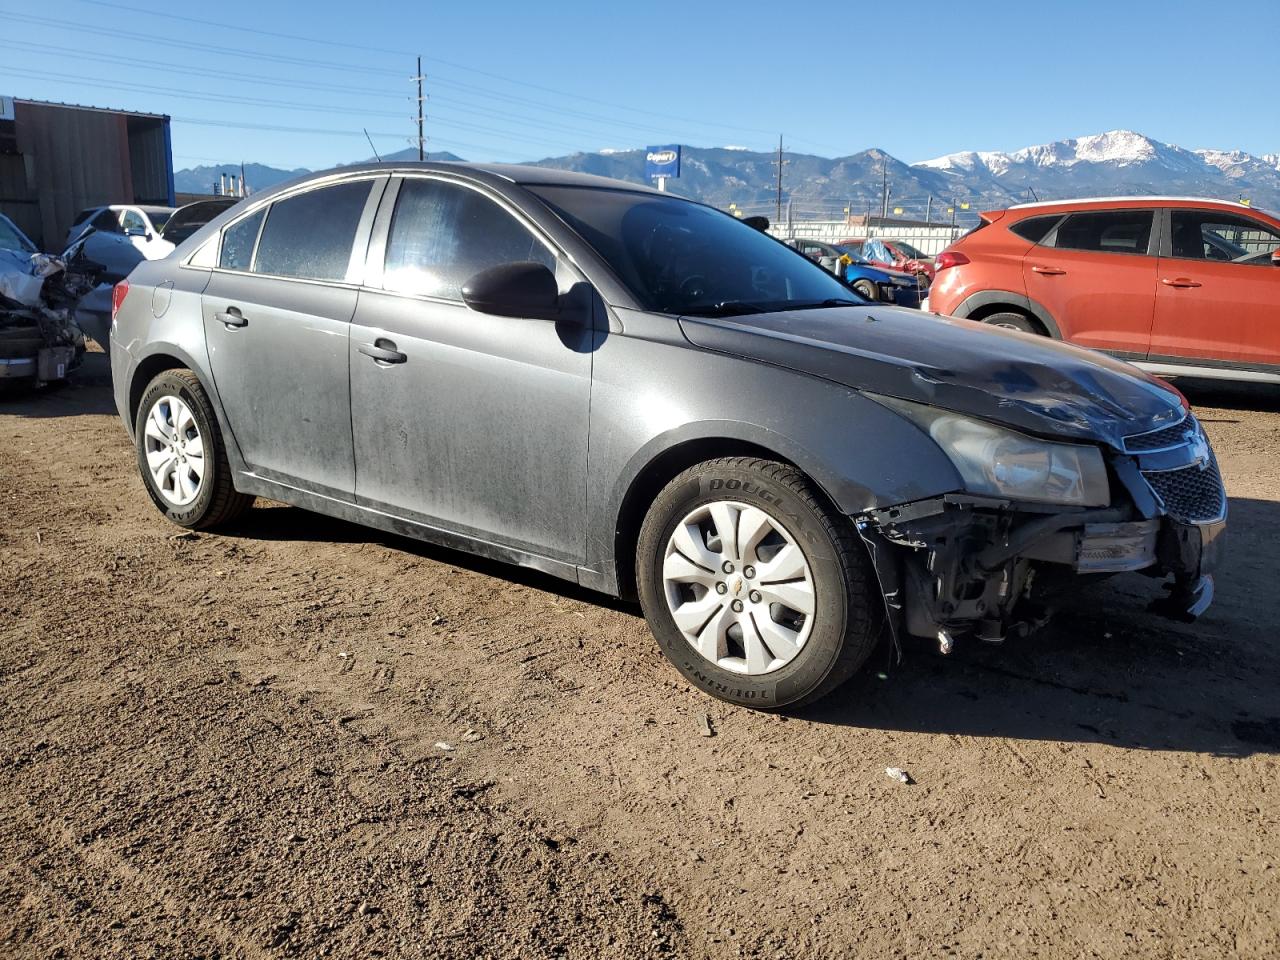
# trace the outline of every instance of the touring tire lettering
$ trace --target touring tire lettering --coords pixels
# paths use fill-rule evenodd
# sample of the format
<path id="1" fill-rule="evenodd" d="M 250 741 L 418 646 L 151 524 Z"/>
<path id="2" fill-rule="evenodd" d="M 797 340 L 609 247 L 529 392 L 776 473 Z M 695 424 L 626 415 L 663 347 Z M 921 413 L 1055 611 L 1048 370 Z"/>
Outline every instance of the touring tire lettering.
<path id="1" fill-rule="evenodd" d="M 772 700 L 772 691 L 766 690 L 751 690 L 729 686 L 704 674 L 695 663 L 685 661 L 685 668 L 705 688 L 732 697 L 749 700 L 753 699 Z"/>
<path id="2" fill-rule="evenodd" d="M 708 486 L 709 491 L 739 491 L 757 496 L 776 507 L 784 518 L 794 521 L 799 532 L 806 540 L 813 542 L 813 538 L 808 531 L 803 516 L 786 508 L 781 497 L 769 488 L 757 484 L 750 480 L 725 479 L 715 478 L 709 481 Z"/>

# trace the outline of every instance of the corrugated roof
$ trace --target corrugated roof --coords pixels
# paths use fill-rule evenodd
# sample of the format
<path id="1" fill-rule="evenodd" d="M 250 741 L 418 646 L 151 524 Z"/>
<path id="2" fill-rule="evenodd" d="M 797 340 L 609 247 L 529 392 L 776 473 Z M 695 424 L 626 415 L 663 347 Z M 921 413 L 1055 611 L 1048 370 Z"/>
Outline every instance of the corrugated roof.
<path id="1" fill-rule="evenodd" d="M 106 107 L 50 101 L 13 97 L 14 104 L 29 104 L 38 106 L 53 107 L 118 114 L 154 119 L 169 120 L 169 115 Z"/>

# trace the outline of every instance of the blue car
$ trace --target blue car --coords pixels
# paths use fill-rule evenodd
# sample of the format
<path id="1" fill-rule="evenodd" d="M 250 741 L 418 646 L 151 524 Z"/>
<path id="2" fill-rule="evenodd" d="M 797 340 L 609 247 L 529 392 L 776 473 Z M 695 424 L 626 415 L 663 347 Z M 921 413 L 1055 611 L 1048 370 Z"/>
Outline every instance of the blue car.
<path id="1" fill-rule="evenodd" d="M 822 241 L 805 238 L 786 240 L 787 244 L 843 279 L 861 295 L 871 301 L 889 303 L 918 309 L 927 293 L 927 286 L 910 274 L 872 263 L 851 250 Z"/>

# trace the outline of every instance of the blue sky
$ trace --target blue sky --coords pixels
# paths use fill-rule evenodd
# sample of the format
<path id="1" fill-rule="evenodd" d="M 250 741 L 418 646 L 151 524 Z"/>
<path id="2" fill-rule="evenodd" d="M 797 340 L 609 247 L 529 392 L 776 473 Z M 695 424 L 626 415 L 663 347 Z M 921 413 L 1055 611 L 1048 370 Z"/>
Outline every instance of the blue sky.
<path id="1" fill-rule="evenodd" d="M 409 145 L 413 56 L 421 52 L 428 81 L 428 147 L 479 160 L 516 160 L 667 142 L 771 149 L 782 132 L 788 149 L 835 156 L 877 145 L 909 163 L 965 149 L 1003 150 L 1124 127 L 1183 146 L 1280 152 L 1280 109 L 1256 37 L 1269 49 L 1280 34 L 1280 3 L 1251 4 L 1225 24 L 1202 2 L 940 2 L 819 4 L 580 2 L 315 2 L 305 5 L 231 0 L 199 4 L 137 0 L 63 0 L 55 6 L 0 0 L 0 94 L 169 113 L 173 119 L 176 166 L 243 160 L 315 168 L 369 156 L 363 127 L 383 154 Z"/>

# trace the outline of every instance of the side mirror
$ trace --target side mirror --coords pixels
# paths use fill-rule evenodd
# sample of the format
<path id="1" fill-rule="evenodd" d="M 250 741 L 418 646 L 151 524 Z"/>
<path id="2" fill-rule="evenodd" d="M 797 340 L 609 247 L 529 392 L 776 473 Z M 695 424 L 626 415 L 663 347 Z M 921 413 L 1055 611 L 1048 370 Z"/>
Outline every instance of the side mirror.
<path id="1" fill-rule="evenodd" d="M 742 222 L 751 227 L 761 232 L 765 232 L 769 229 L 770 223 L 769 219 L 764 216 L 752 216 L 744 218 Z"/>
<path id="2" fill-rule="evenodd" d="M 557 282 L 551 270 L 541 263 L 524 261 L 497 265 L 477 273 L 464 283 L 461 293 L 466 306 L 478 312 L 500 316 L 540 319 L 556 319 L 560 313 L 560 296 Z"/>
<path id="3" fill-rule="evenodd" d="M 1272 252 L 1271 257 L 1271 262 L 1273 266 L 1280 266 L 1280 247 Z"/>

